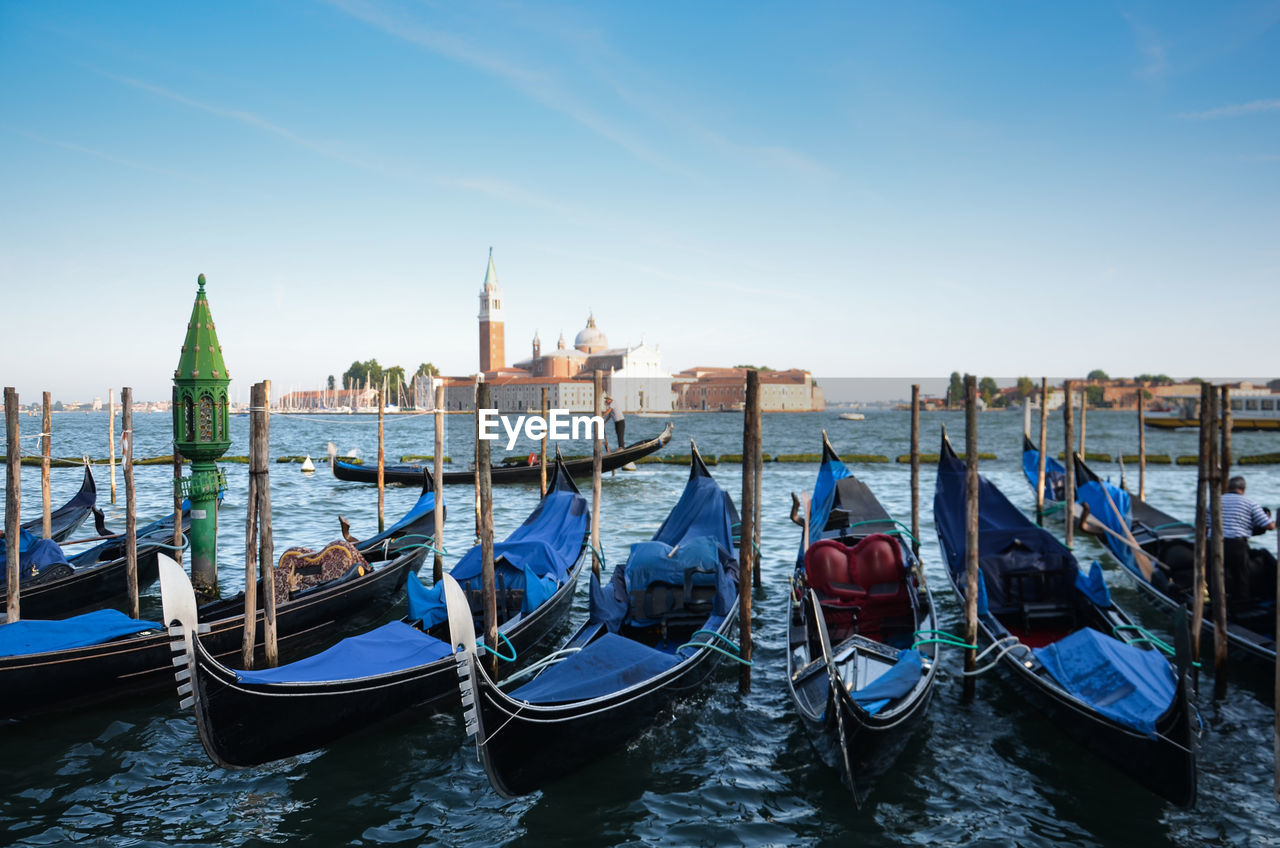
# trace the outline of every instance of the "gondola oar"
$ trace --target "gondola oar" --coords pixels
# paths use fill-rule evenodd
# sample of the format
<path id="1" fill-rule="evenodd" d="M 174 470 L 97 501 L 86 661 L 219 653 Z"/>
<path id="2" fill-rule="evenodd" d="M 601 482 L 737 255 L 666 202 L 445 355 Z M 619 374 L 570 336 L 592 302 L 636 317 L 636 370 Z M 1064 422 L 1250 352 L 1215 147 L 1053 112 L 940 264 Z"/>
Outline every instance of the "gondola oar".
<path id="1" fill-rule="evenodd" d="M 843 714 L 839 701 L 841 691 L 845 687 L 835 664 L 830 639 L 825 619 L 821 612 L 819 599 L 815 590 L 810 589 L 808 598 L 813 610 L 813 620 L 817 628 L 825 668 L 828 675 L 830 690 L 828 710 L 834 714 L 838 734 L 842 765 L 848 784 L 851 788 L 857 786 L 849 758 Z"/>
<path id="2" fill-rule="evenodd" d="M 1147 555 L 1137 543 L 1124 516 L 1120 512 L 1105 485 L 1099 486 L 1107 500 L 1110 509 L 1120 520 L 1128 543 L 1134 550 L 1135 560 L 1145 579 L 1150 583 L 1153 573 L 1153 567 Z M 1103 525 L 1107 530 L 1115 535 L 1113 531 Z"/>

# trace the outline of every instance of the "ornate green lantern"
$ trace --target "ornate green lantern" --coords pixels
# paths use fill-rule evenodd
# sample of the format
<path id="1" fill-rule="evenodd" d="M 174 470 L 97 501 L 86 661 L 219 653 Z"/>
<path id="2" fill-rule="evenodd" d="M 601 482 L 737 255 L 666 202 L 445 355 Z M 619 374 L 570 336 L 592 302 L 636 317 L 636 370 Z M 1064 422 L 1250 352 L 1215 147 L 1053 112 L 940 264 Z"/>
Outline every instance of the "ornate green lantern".
<path id="1" fill-rule="evenodd" d="M 191 462 L 191 475 L 180 480 L 181 494 L 190 501 L 191 513 L 190 541 L 192 579 L 197 591 L 209 597 L 218 596 L 216 556 L 218 494 L 226 488 L 225 477 L 215 462 L 230 446 L 228 395 L 229 378 L 205 293 L 205 276 L 198 276 L 198 288 L 178 366 L 174 373 L 175 395 L 173 422 L 175 448 Z"/>

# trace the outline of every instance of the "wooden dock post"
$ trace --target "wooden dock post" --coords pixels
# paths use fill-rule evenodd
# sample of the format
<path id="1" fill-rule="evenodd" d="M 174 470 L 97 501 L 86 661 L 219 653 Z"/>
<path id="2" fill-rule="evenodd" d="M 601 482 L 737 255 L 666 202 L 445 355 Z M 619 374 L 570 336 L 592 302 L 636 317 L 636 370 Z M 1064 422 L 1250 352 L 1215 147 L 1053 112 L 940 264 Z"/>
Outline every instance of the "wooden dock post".
<path id="1" fill-rule="evenodd" d="M 385 402 L 385 388 L 378 390 L 377 396 L 378 404 L 377 432 L 378 446 L 377 471 L 377 504 L 378 528 L 379 534 L 385 530 L 385 451 L 384 428 Z"/>
<path id="2" fill-rule="evenodd" d="M 6 476 L 6 502 L 5 523 L 7 583 L 7 621 L 11 623 L 20 620 L 20 510 L 21 506 L 20 489 L 20 440 L 18 411 L 19 397 L 14 387 L 4 387 L 4 397 L 6 424 L 7 467 Z"/>
<path id="3" fill-rule="evenodd" d="M 1210 386 L 1210 412 L 1208 441 L 1209 449 L 1207 460 L 1210 469 L 1209 498 L 1211 527 L 1208 551 L 1212 607 L 1214 622 L 1214 661 L 1215 669 L 1214 696 L 1215 700 L 1223 698 L 1226 693 L 1227 677 L 1227 595 L 1225 577 L 1222 504 L 1223 484 L 1223 472 L 1218 451 L 1219 424 L 1222 411 L 1219 407 L 1219 393 L 1216 387 Z"/>
<path id="4" fill-rule="evenodd" d="M 498 630 L 496 600 L 492 500 L 492 486 L 489 441 L 479 439 L 479 415 L 477 414 L 477 436 L 476 477 L 479 482 L 480 500 L 480 544 L 481 548 L 485 643 L 489 650 L 491 671 L 496 677 Z M 490 386 L 482 381 L 476 391 L 477 409 L 488 408 L 490 403 Z"/>
<path id="5" fill-rule="evenodd" d="M 964 377 L 965 397 L 966 442 L 965 531 L 966 546 L 965 553 L 966 570 L 965 591 L 965 642 L 970 645 L 977 645 L 977 626 L 978 582 L 981 578 L 979 570 L 978 541 L 979 512 L 978 495 L 979 480 L 978 475 L 977 400 L 976 378 L 973 374 Z M 976 649 L 968 648 L 965 652 L 965 672 L 973 672 L 976 668 Z M 975 677 L 965 676 L 962 696 L 970 700 L 975 694 Z"/>
<path id="6" fill-rule="evenodd" d="M 1201 639 L 1203 623 L 1208 534 L 1207 519 L 1208 508 L 1207 491 L 1210 474 L 1208 458 L 1211 447 L 1208 440 L 1211 386 L 1202 383 L 1199 416 L 1199 456 L 1197 485 L 1193 571 L 1191 639 L 1193 655 L 1193 678 L 1198 692 L 1199 661 L 1201 656 Z"/>
<path id="7" fill-rule="evenodd" d="M 1224 494 L 1228 491 L 1227 486 L 1230 476 L 1230 470 L 1232 462 L 1232 445 L 1233 415 L 1231 410 L 1230 393 L 1230 387 L 1224 384 L 1220 387 L 1221 391 L 1219 410 L 1221 449 L 1221 457 L 1219 471 L 1220 481 L 1220 488 Z"/>
<path id="8" fill-rule="evenodd" d="M 264 590 L 263 604 L 264 614 L 264 643 L 266 667 L 276 667 L 278 663 L 276 608 L 274 588 L 274 563 L 272 512 L 269 476 L 269 429 L 271 381 L 265 380 L 260 383 L 262 404 L 260 416 L 259 453 L 262 461 L 261 472 L 257 488 L 257 512 L 259 547 L 259 566 L 264 586 L 271 586 L 271 591 Z"/>
<path id="9" fill-rule="evenodd" d="M 1064 383 L 1064 416 L 1065 430 L 1064 477 L 1063 516 L 1066 523 L 1065 542 L 1068 548 L 1073 547 L 1074 537 L 1075 466 L 1074 461 L 1075 448 L 1073 428 L 1074 420 L 1071 395 L 1073 384 L 1073 380 L 1067 379 Z"/>
<path id="10" fill-rule="evenodd" d="M 590 530 L 591 530 L 592 566 L 593 572 L 599 579 L 602 569 L 599 527 L 599 515 L 601 503 L 603 440 L 603 424 L 593 425 L 592 503 Z M 593 413 L 596 419 L 602 420 L 603 370 L 593 370 Z"/>
<path id="11" fill-rule="evenodd" d="M 1137 393 L 1139 460 L 1139 478 L 1138 499 L 1145 501 L 1146 442 L 1145 437 L 1145 389 L 1139 385 Z"/>
<path id="12" fill-rule="evenodd" d="M 435 389 L 433 480 L 435 490 L 433 507 L 434 533 L 433 546 L 437 549 L 433 556 L 432 580 L 434 585 L 443 578 L 443 556 L 440 552 L 443 548 L 443 533 L 445 521 L 444 510 L 443 466 L 445 416 L 444 415 L 445 389 L 442 381 Z"/>
<path id="13" fill-rule="evenodd" d="M 110 502 L 113 506 L 116 502 L 115 442 L 115 435 L 114 420 L 115 416 L 114 389 L 108 388 L 108 409 L 109 415 L 108 424 L 110 491 Z"/>
<path id="14" fill-rule="evenodd" d="M 258 590 L 259 580 L 257 528 L 258 486 L 265 464 L 260 453 L 261 440 L 260 435 L 263 401 L 261 384 L 255 384 L 251 387 L 250 400 L 250 421 L 248 491 L 246 502 L 244 614 L 241 661 L 241 667 L 246 670 L 254 668 L 254 658 L 257 635 Z M 263 594 L 274 594 L 274 574 L 268 582 L 264 574 L 262 588 Z"/>
<path id="15" fill-rule="evenodd" d="M 744 660 L 750 661 L 752 640 L 752 593 L 749 588 L 757 566 L 757 557 L 753 544 L 755 533 L 757 491 L 754 471 L 754 455 L 760 448 L 760 412 L 759 371 L 749 368 L 746 373 L 742 462 L 743 466 L 741 504 L 741 523 L 739 533 L 739 630 L 741 646 L 740 654 Z M 739 667 L 739 692 L 746 695 L 750 688 L 750 667 L 744 664 Z"/>
<path id="16" fill-rule="evenodd" d="M 474 477 L 473 481 L 474 487 L 475 533 L 476 544 L 480 543 L 481 529 L 481 489 L 479 469 L 479 457 L 481 441 L 479 437 L 480 415 L 481 406 L 480 397 L 480 387 L 483 381 L 482 374 L 475 383 L 474 394 L 476 418 L 474 430 L 474 447 L 473 460 Z M 488 391 L 484 396 L 488 398 Z"/>
<path id="17" fill-rule="evenodd" d="M 919 384 L 913 384 L 911 388 L 910 458 L 911 516 L 912 551 L 919 558 L 919 543 L 920 529 L 919 525 L 920 503 L 920 454 L 919 445 L 920 427 Z M 923 565 L 919 573 L 923 579 Z"/>
<path id="18" fill-rule="evenodd" d="M 541 387 L 541 414 L 544 424 L 543 433 L 540 442 L 539 458 L 540 478 L 540 493 L 545 496 L 547 489 L 547 473 L 546 469 L 547 459 L 547 443 L 548 437 L 546 424 L 548 413 L 547 391 L 546 387 Z"/>
<path id="19" fill-rule="evenodd" d="M 132 413 L 133 400 L 131 387 L 124 387 L 121 391 L 122 419 L 121 440 L 126 506 L 125 540 L 126 562 L 126 587 L 128 598 L 130 617 L 136 619 L 140 617 L 139 600 L 136 525 L 136 495 L 134 483 L 133 454 Z"/>
<path id="20" fill-rule="evenodd" d="M 1275 800 L 1280 804 L 1280 654 L 1278 654 L 1274 675 L 1274 703 L 1275 720 L 1273 735 L 1274 778 L 1273 793 Z M 1280 604 L 1276 604 L 1275 615 L 1276 634 L 1280 634 Z M 1276 597 L 1280 599 L 1280 569 L 1277 569 L 1277 576 Z M 1277 557 L 1280 562 L 1280 532 L 1277 532 Z M 1274 514 L 1280 515 L 1280 506 Z"/>
<path id="21" fill-rule="evenodd" d="M 52 534 L 51 519 L 51 485 L 50 480 L 51 458 L 51 392 L 45 391 L 42 398 L 41 461 L 42 519 L 42 537 L 46 539 L 50 538 Z"/>
<path id="22" fill-rule="evenodd" d="M 1046 469 L 1048 398 L 1048 392 L 1047 377 L 1042 377 L 1040 405 L 1040 426 L 1039 431 L 1036 500 L 1036 517 L 1038 526 L 1043 526 L 1044 497 L 1046 478 Z"/>
<path id="23" fill-rule="evenodd" d="M 755 426 L 757 437 L 753 453 L 752 471 L 755 491 L 753 533 L 753 588 L 757 590 L 762 589 L 762 566 L 760 553 L 760 544 L 762 532 L 762 506 L 763 430 L 761 405 L 758 399 L 754 412 Z M 760 392 L 757 388 L 757 399 Z"/>

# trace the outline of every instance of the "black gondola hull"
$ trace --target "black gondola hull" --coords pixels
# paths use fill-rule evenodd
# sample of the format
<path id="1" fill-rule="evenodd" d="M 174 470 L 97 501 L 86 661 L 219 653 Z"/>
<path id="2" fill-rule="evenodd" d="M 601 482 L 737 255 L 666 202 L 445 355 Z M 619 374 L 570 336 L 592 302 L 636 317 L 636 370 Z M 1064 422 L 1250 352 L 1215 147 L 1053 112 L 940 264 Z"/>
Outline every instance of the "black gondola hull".
<path id="1" fill-rule="evenodd" d="M 413 669 L 374 678 L 306 684 L 249 684 L 237 682 L 235 671 L 220 662 L 211 662 L 204 635 L 196 642 L 197 686 L 196 716 L 201 739 L 212 760 L 225 767 L 247 767 L 311 751 L 412 709 L 455 710 L 460 706 L 455 661 L 450 657 Z M 583 562 L 581 555 L 568 580 L 528 618 L 503 631 L 520 656 L 537 646 L 561 623 L 570 609 Z"/>
<path id="2" fill-rule="evenodd" d="M 173 668 L 169 636 L 165 631 L 149 631 L 144 634 L 94 646 L 47 653 L 0 658 L 0 719 L 42 712 L 51 708 L 75 705 L 172 686 Z M 337 627 L 353 626 L 385 612 L 401 594 L 408 571 L 420 564 L 427 551 L 423 549 L 406 555 L 365 575 L 308 593 L 277 607 L 277 628 L 282 655 L 308 647 Z M 243 598 L 239 596 L 202 607 L 201 618 L 212 630 L 201 638 L 215 656 L 240 657 L 244 629 Z M 258 657 L 262 659 L 263 612 L 259 611 L 257 633 Z"/>
<path id="3" fill-rule="evenodd" d="M 671 704 L 697 690 L 714 671 L 722 655 L 705 649 L 689 660 L 647 683 L 603 697 L 560 706 L 541 706 L 519 709 L 521 702 L 514 702 L 500 691 L 482 671 L 477 671 L 476 704 L 478 712 L 481 760 L 495 790 L 507 798 L 531 793 L 582 768 L 588 763 L 621 748 L 652 725 Z M 735 613 L 723 622 L 718 632 L 731 640 L 736 630 L 736 604 Z"/>
<path id="4" fill-rule="evenodd" d="M 673 427 L 669 424 L 659 436 L 606 454 L 602 458 L 602 471 L 613 471 L 659 450 L 669 442 Z M 541 479 L 541 467 L 537 465 L 518 464 L 506 466 L 494 466 L 491 470 L 491 482 L 495 484 L 516 483 L 539 483 Z M 390 484 L 419 485 L 432 473 L 431 465 L 404 465 L 384 466 L 384 482 Z M 377 465 L 356 465 L 334 458 L 332 468 L 333 475 L 343 481 L 367 483 L 377 483 Z M 562 462 L 571 476 L 576 479 L 590 479 L 593 472 L 592 458 Z M 444 472 L 443 484 L 474 484 L 475 474 L 473 470 Z M 548 461 L 548 476 L 552 473 L 553 463 Z"/>

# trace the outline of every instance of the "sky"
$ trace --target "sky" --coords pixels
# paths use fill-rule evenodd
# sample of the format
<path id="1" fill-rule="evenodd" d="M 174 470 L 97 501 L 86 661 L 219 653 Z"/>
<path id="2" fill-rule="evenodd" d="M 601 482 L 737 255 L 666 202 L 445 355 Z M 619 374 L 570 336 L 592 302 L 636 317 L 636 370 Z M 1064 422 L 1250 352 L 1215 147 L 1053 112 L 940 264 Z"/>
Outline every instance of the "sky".
<path id="1" fill-rule="evenodd" d="M 546 347 L 579 331 L 591 310 L 612 344 L 657 343 L 667 369 L 744 363 L 805 368 L 822 377 L 939 377 L 956 370 L 999 376 L 1083 373 L 1277 376 L 1274 336 L 1280 289 L 1280 3 L 773 3 L 265 2 L 100 4 L 8 1 L 0 5 L 0 280 L 9 309 L 0 340 L 0 378 L 26 398 L 85 399 L 130 384 L 139 399 L 167 399 L 199 273 L 203 274 L 237 400 L 260 378 L 277 388 L 313 388 L 359 359 L 468 375 L 478 368 L 477 300 L 491 246 L 504 298 L 507 362 L 525 358 L 536 330 Z"/>

